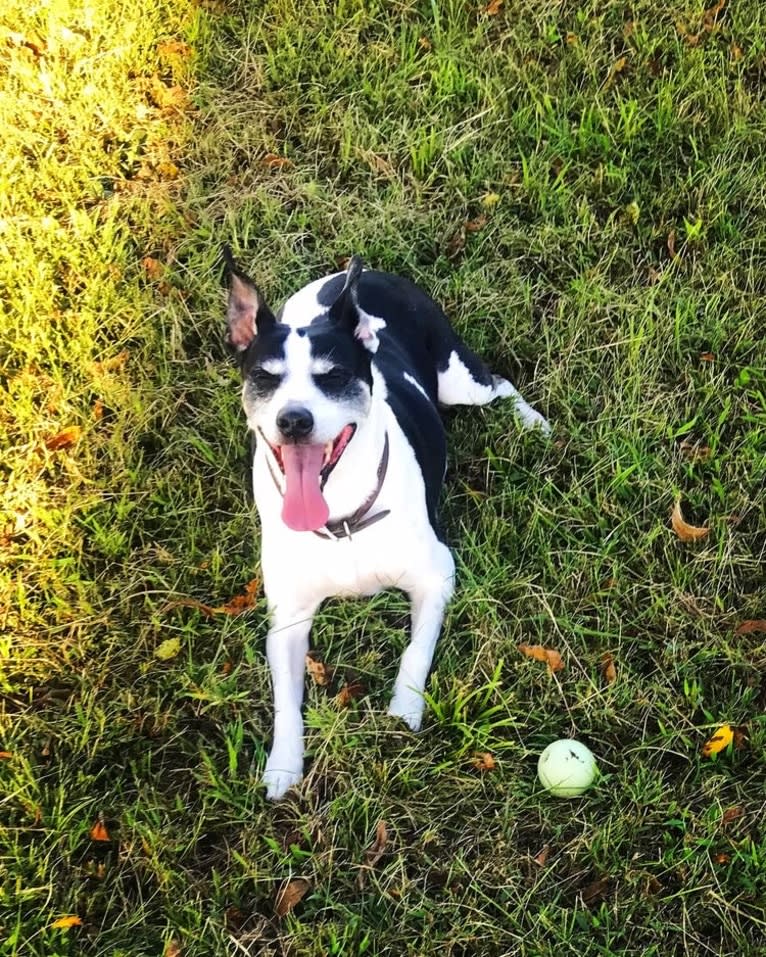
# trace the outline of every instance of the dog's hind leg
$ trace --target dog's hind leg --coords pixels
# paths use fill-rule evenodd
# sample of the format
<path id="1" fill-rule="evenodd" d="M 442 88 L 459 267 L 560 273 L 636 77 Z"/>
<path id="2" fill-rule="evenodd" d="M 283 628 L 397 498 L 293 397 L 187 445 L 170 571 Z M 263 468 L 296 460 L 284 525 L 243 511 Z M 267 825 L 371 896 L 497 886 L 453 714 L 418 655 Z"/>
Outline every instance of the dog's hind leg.
<path id="1" fill-rule="evenodd" d="M 274 704 L 274 729 L 273 742 L 264 773 L 268 799 L 279 800 L 290 787 L 298 783 L 302 777 L 304 745 L 302 709 L 305 673 L 305 660 L 308 649 L 311 624 L 317 605 L 302 609 L 293 608 L 287 609 L 280 603 L 272 608 L 272 621 L 267 640 L 267 656 L 271 670 Z"/>
<path id="2" fill-rule="evenodd" d="M 545 435 L 551 431 L 548 421 L 525 401 L 521 395 L 509 381 L 492 374 L 480 358 L 471 351 L 458 337 L 454 336 L 448 356 L 438 366 L 438 402 L 443 405 L 484 405 L 498 398 L 512 398 L 516 414 L 525 429 L 539 428 Z"/>
<path id="3" fill-rule="evenodd" d="M 411 602 L 411 634 L 410 641 L 403 654 L 388 713 L 404 720 L 412 730 L 418 731 L 421 726 L 424 708 L 424 691 L 443 621 L 445 609 L 454 589 L 454 561 L 447 547 L 435 540 L 433 565 L 409 591 Z"/>

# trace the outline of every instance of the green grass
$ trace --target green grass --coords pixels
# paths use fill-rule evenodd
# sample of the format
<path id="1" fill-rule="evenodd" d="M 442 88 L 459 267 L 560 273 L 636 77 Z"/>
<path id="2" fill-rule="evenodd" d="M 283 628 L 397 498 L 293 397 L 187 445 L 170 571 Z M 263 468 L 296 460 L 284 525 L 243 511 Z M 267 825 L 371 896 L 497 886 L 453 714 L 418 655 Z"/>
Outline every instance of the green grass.
<path id="1" fill-rule="evenodd" d="M 766 617 L 766 226 L 763 218 L 766 15 L 758 0 L 742 0 L 706 16 L 702 3 L 550 3 L 510 0 L 492 17 L 477 3 L 403 0 L 245 3 L 12 2 L 0 14 L 0 284 L 3 289 L 0 396 L 0 694 L 0 937 L 9 956 L 212 954 L 451 956 L 761 955 L 766 927 L 765 635 L 735 633 L 738 623 Z M 449 413 L 452 452 L 442 515 L 459 564 L 459 586 L 437 654 L 424 733 L 410 735 L 383 716 L 405 637 L 406 603 L 397 595 L 324 608 L 313 641 L 327 663 L 363 681 L 366 695 L 343 711 L 319 688 L 308 691 L 309 767 L 303 787 L 278 807 L 266 804 L 259 780 L 271 729 L 263 606 L 239 617 L 207 617 L 178 599 L 222 605 L 258 573 L 257 521 L 247 495 L 247 445 L 236 374 L 223 353 L 219 246 L 228 240 L 274 303 L 356 250 L 372 265 L 413 276 L 445 304 L 459 331 L 554 422 L 552 441 L 520 433 L 506 406 Z M 551 739 L 574 734 L 594 749 L 604 775 L 581 801 L 554 800 L 536 784 L 535 757 Z M 706 761 L 699 746 L 721 722 L 747 726 L 747 746 Z M 711 527 L 704 542 L 681 543 L 670 528 L 670 510 L 680 495 L 687 520 Z M 520 641 L 558 648 L 567 665 L 556 677 L 515 650 Z M 312 885 L 291 915 L 274 916 L 279 887 L 298 877 Z M 362 870 L 379 820 L 387 822 L 387 851 L 372 869 Z M 470 763 L 474 751 L 491 752 L 498 766 L 482 775 Z M 82 431 L 73 445 L 53 450 L 51 439 L 71 425 Z M 165 639 L 178 638 L 180 653 L 165 662 L 154 653 Z M 599 662 L 611 652 L 619 677 L 605 686 Z M 112 840 L 94 843 L 89 833 L 102 817 Z M 82 921 L 65 931 L 50 926 L 67 914 Z"/>

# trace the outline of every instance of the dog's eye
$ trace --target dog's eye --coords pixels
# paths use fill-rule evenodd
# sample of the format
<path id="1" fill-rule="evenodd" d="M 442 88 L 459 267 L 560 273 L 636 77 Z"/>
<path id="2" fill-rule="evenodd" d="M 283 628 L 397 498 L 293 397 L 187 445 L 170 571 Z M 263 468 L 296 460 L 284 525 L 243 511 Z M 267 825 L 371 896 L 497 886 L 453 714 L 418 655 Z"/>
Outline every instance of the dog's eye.
<path id="1" fill-rule="evenodd" d="M 250 378 L 257 389 L 262 390 L 276 389 L 281 380 L 281 376 L 269 372 L 263 368 L 254 368 L 250 374 Z"/>
<path id="2" fill-rule="evenodd" d="M 348 385 L 352 378 L 352 374 L 347 370 L 337 365 L 326 372 L 314 376 L 315 383 L 321 388 L 333 390 L 341 389 Z"/>

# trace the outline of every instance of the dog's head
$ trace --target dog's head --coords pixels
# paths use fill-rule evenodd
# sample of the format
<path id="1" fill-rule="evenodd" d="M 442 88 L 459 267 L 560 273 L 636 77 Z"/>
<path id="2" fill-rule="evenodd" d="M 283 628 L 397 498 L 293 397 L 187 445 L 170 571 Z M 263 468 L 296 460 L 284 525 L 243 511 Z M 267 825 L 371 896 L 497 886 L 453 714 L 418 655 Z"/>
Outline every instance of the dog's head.
<path id="1" fill-rule="evenodd" d="M 360 257 L 353 257 L 345 274 L 329 279 L 321 293 L 338 291 L 327 307 L 314 300 L 309 311 L 298 316 L 291 310 L 284 321 L 270 310 L 257 287 L 237 265 L 228 250 L 223 251 L 231 280 L 228 304 L 228 341 L 239 357 L 243 376 L 243 403 L 249 426 L 267 447 L 273 470 L 284 475 L 283 521 L 291 528 L 299 531 L 320 529 L 327 521 L 330 513 L 321 491 L 369 412 L 372 395 L 371 354 L 378 346 L 374 319 L 359 308 L 357 288 L 363 267 Z"/>

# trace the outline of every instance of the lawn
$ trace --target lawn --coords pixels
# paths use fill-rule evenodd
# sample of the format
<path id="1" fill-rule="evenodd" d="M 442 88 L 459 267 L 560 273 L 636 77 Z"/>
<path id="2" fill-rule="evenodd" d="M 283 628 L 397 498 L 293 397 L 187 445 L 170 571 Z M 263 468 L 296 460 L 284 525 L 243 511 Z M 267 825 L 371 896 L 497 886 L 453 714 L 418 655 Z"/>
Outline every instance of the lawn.
<path id="1" fill-rule="evenodd" d="M 22 957 L 210 957 L 214 955 L 381 955 L 417 957 L 763 955 L 766 936 L 766 81 L 766 9 L 759 0 L 714 3 L 403 0 L 262 0 L 7 1 L 0 15 L 0 444 L 0 953 Z M 449 412 L 450 460 L 441 516 L 458 562 L 458 587 L 435 659 L 424 731 L 416 736 L 384 715 L 408 623 L 402 595 L 326 605 L 313 632 L 315 652 L 336 677 L 328 687 L 308 682 L 308 776 L 282 804 L 266 803 L 260 780 L 272 726 L 255 512 L 248 492 L 248 444 L 236 373 L 223 348 L 222 242 L 228 242 L 276 306 L 300 285 L 360 253 L 370 265 L 413 277 L 442 302 L 462 335 L 554 423 L 552 438 L 521 432 L 506 405 Z M 594 750 L 603 775 L 580 800 L 555 799 L 536 782 L 536 757 L 552 739 L 575 736 Z M 565 666 L 556 672 L 518 652 L 522 642 L 558 651 Z M 738 729 L 734 743 L 710 758 L 701 747 L 722 724 Z M 675 503 L 702 537 L 680 536 L 670 522 Z"/>

